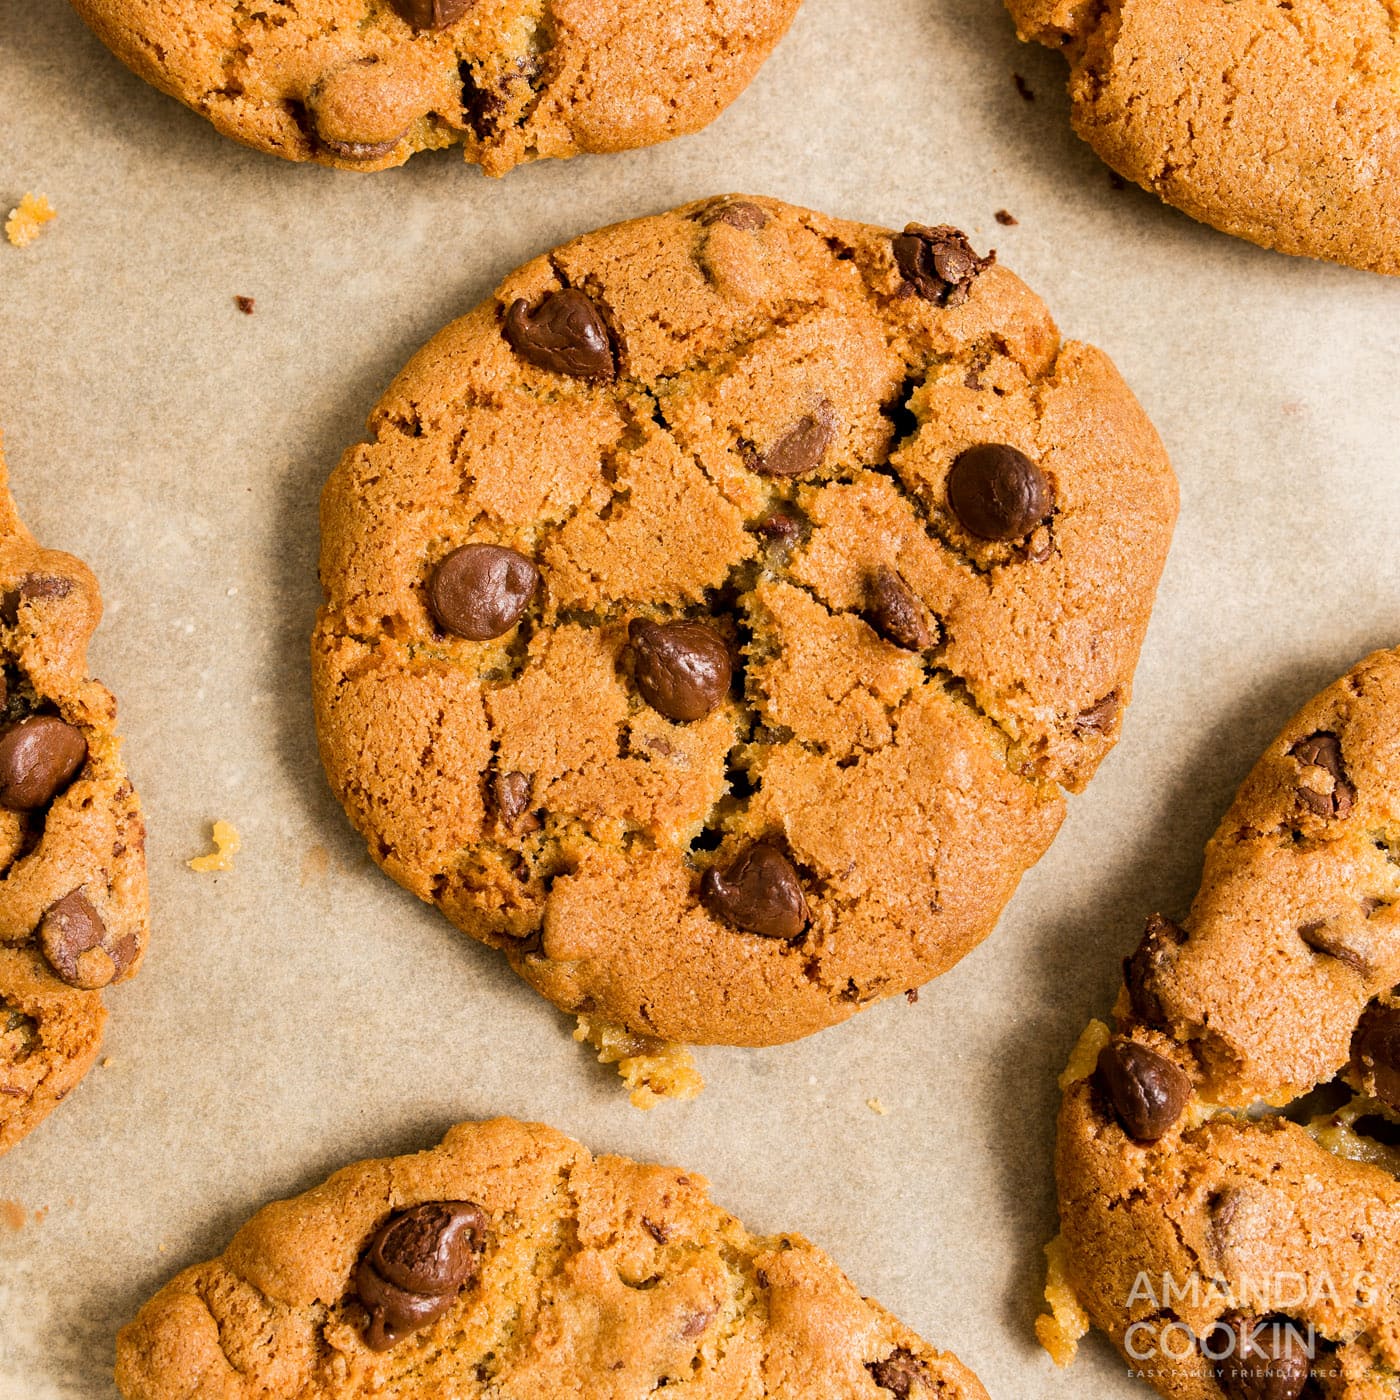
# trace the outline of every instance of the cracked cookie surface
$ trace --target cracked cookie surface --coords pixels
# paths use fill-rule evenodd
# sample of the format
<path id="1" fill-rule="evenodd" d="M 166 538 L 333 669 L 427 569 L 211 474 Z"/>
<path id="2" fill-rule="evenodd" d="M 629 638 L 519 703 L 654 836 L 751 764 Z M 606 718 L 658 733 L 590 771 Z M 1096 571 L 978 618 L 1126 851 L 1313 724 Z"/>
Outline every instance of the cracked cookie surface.
<path id="1" fill-rule="evenodd" d="M 177 1275 L 118 1336 L 116 1378 L 125 1400 L 245 1400 L 272 1394 L 308 1400 L 374 1395 L 555 1400 L 565 1395 L 631 1400 L 661 1391 L 696 1400 L 987 1400 L 983 1386 L 952 1356 L 938 1352 L 856 1290 L 827 1257 L 799 1236 L 757 1237 L 709 1200 L 703 1178 L 675 1169 L 598 1155 L 549 1128 L 499 1119 L 457 1126 L 430 1152 L 351 1165 L 305 1195 L 268 1206 L 241 1228 L 223 1256 Z"/>
<path id="2" fill-rule="evenodd" d="M 1057 1163 L 1066 1273 L 1086 1312 L 1171 1400 L 1393 1399 L 1400 1391 L 1400 1011 L 1395 992 L 1400 976 L 1400 650 L 1375 653 L 1304 707 L 1258 761 L 1207 848 L 1201 887 L 1182 924 L 1155 915 L 1126 967 L 1115 1036 L 1096 1022 L 1065 1078 Z M 1256 1337 L 1243 1359 L 1238 1337 Z"/>
<path id="3" fill-rule="evenodd" d="M 41 1121 L 80 1081 L 97 1055 L 106 1015 L 101 988 L 135 974 L 148 938 L 144 827 L 137 799 L 120 761 L 115 700 L 87 671 L 86 648 L 101 615 L 97 583 L 86 566 L 70 555 L 41 548 L 22 525 L 10 496 L 4 458 L 0 456 L 0 1154 L 7 1150 Z"/>
<path id="4" fill-rule="evenodd" d="M 787 28 L 801 0 L 562 0 L 74 0 L 75 8 L 109 48 L 141 77 L 209 119 L 221 133 L 274 155 L 349 169 L 374 170 L 400 165 L 419 150 L 460 145 L 465 158 L 495 176 L 531 159 L 631 149 L 695 131 L 712 121 L 742 91 Z"/>
<path id="5" fill-rule="evenodd" d="M 1400 4 L 1394 0 L 1006 0 L 1022 37 L 1064 52 L 1072 67 L 1070 86 L 1075 129 L 1113 169 L 1204 223 L 1270 248 L 1390 274 L 1400 272 Z"/>
<path id="6" fill-rule="evenodd" d="M 1021 876 L 1053 839 L 1068 790 L 1080 789 L 1116 738 L 1175 515 L 1176 485 L 1156 434 L 1103 354 L 1060 337 L 1044 306 L 1010 273 L 973 253 L 957 230 L 917 228 L 898 236 L 760 199 L 728 197 L 592 233 L 516 271 L 489 301 L 443 331 L 402 371 L 329 481 L 322 500 L 322 607 L 312 648 L 321 753 L 332 785 L 381 866 L 474 937 L 504 950 L 520 975 L 562 1008 L 670 1041 L 766 1044 L 798 1038 L 943 972 L 988 934 Z"/>

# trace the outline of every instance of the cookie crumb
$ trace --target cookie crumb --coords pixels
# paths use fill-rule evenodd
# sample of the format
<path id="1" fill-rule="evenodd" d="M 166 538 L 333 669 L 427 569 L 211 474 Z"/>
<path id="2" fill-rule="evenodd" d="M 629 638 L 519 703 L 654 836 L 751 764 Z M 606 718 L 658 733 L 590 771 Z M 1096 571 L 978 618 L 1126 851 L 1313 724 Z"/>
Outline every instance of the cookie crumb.
<path id="1" fill-rule="evenodd" d="M 104 1069 L 115 1068 L 118 1062 L 113 1057 L 107 1056 L 102 1059 L 101 1066 Z"/>
<path id="2" fill-rule="evenodd" d="M 25 1223 L 26 1213 L 23 1207 L 17 1200 L 0 1200 L 0 1223 L 12 1231 L 19 1231 Z"/>
<path id="3" fill-rule="evenodd" d="M 1025 102 L 1035 102 L 1035 94 L 1024 77 L 1018 72 L 1013 72 L 1012 76 L 1017 92 Z"/>
<path id="4" fill-rule="evenodd" d="M 573 1037 L 579 1043 L 587 1043 L 597 1050 L 599 1063 L 615 1065 L 629 1092 L 629 1101 L 638 1109 L 649 1110 L 664 1100 L 688 1100 L 697 1097 L 704 1087 L 704 1082 L 695 1066 L 689 1050 L 678 1044 L 633 1034 L 620 1025 L 579 1015 Z"/>
<path id="5" fill-rule="evenodd" d="M 889 1111 L 879 1098 L 873 1097 L 866 1101 L 866 1106 L 874 1113 L 880 1116 L 886 1116 Z"/>
<path id="6" fill-rule="evenodd" d="M 1111 1039 L 1111 1032 L 1103 1021 L 1091 1020 L 1072 1050 L 1067 1064 L 1058 1081 L 1061 1092 L 1066 1091 L 1074 1084 L 1089 1077 L 1094 1071 L 1100 1053 Z"/>
<path id="7" fill-rule="evenodd" d="M 189 868 L 200 873 L 224 872 L 233 869 L 233 858 L 241 848 L 241 834 L 229 823 L 218 819 L 212 826 L 213 852 L 193 858 L 187 862 Z"/>
<path id="8" fill-rule="evenodd" d="M 905 991 L 905 998 L 908 1004 L 913 1005 L 918 1003 L 919 997 L 919 988 L 911 988 Z"/>
<path id="9" fill-rule="evenodd" d="M 256 302 L 254 297 L 243 295 L 235 295 L 233 298 L 238 310 L 243 314 L 249 316 L 254 314 Z"/>
<path id="10" fill-rule="evenodd" d="M 1048 1273 L 1043 1296 L 1052 1311 L 1035 1318 L 1036 1337 L 1058 1367 L 1068 1366 L 1075 1358 L 1079 1341 L 1090 1329 L 1090 1321 L 1068 1280 L 1067 1267 L 1067 1252 L 1063 1235 L 1058 1235 L 1045 1246 Z"/>
<path id="11" fill-rule="evenodd" d="M 1013 227 L 1019 225 L 1019 220 L 1005 208 L 996 210 L 994 217 L 997 223 L 1005 227 Z"/>
<path id="12" fill-rule="evenodd" d="M 43 194 L 25 193 L 17 206 L 11 210 L 4 227 L 7 239 L 15 247 L 26 247 L 38 238 L 44 225 L 56 217 L 56 211 Z"/>

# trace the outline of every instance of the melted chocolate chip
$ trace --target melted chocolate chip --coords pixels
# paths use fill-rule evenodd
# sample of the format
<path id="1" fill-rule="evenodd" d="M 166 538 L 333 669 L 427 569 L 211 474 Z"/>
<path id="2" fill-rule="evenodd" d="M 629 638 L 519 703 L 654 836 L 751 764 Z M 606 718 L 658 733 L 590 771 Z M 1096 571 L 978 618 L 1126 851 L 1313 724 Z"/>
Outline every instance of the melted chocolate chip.
<path id="1" fill-rule="evenodd" d="M 105 987 L 124 973 L 134 958 L 137 949 L 133 938 L 113 940 L 96 909 L 80 890 L 74 890 L 51 906 L 42 917 L 38 931 L 41 950 L 56 975 L 69 986 L 90 990 Z"/>
<path id="2" fill-rule="evenodd" d="M 971 286 L 978 276 L 995 261 L 995 252 L 982 259 L 974 252 L 965 234 L 951 226 L 928 227 L 912 224 L 892 241 L 897 266 L 907 286 L 923 299 L 948 308 L 960 306 L 967 301 Z"/>
<path id="3" fill-rule="evenodd" d="M 797 938 L 806 927 L 810 914 L 796 869 L 782 852 L 768 843 L 758 843 L 750 847 L 736 859 L 725 873 L 713 866 L 701 877 L 700 896 L 703 904 L 716 917 L 744 931 L 771 938 L 789 941 Z"/>
<path id="4" fill-rule="evenodd" d="M 801 522 L 792 515 L 781 511 L 776 511 L 761 521 L 754 527 L 759 534 L 781 545 L 789 545 L 800 537 L 802 530 Z"/>
<path id="5" fill-rule="evenodd" d="M 464 546 L 447 555 L 436 567 L 428 585 L 428 602 L 437 621 L 444 630 L 470 640 L 483 641 L 502 636 L 519 622 L 539 586 L 540 574 L 534 563 L 512 549 L 478 542 Z"/>
<path id="6" fill-rule="evenodd" d="M 761 207 L 751 202 L 739 200 L 722 200 L 705 208 L 696 216 L 700 223 L 708 227 L 717 224 L 725 224 L 744 231 L 759 231 L 766 227 L 770 217 Z"/>
<path id="7" fill-rule="evenodd" d="M 913 592 L 897 572 L 883 564 L 872 573 L 867 583 L 866 607 L 863 615 L 875 631 L 896 646 L 910 650 L 923 650 L 934 644 L 935 633 L 925 620 L 924 610 Z"/>
<path id="8" fill-rule="evenodd" d="M 17 622 L 20 605 L 25 601 L 60 599 L 66 597 L 72 590 L 72 580 L 62 576 L 28 574 L 21 579 L 18 587 L 0 594 L 0 622 L 13 627 Z"/>
<path id="9" fill-rule="evenodd" d="M 1117 720 L 1121 707 L 1120 698 L 1114 691 L 1075 717 L 1074 728 L 1077 734 L 1105 735 L 1110 731 Z"/>
<path id="10" fill-rule="evenodd" d="M 1218 1322 L 1206 1337 L 1205 1350 L 1214 1365 L 1216 1381 L 1230 1400 L 1300 1400 L 1311 1374 L 1312 1366 L 1305 1330 L 1283 1318 L 1261 1319 L 1234 1315 Z"/>
<path id="11" fill-rule="evenodd" d="M 891 1392 L 899 1400 L 909 1400 L 929 1388 L 929 1378 L 926 1365 L 905 1348 L 900 1347 L 883 1360 L 865 1364 L 867 1369 L 878 1387 Z"/>
<path id="12" fill-rule="evenodd" d="M 513 826 L 526 810 L 529 804 L 531 781 L 529 776 L 518 770 L 494 777 L 493 793 L 498 814 L 506 826 Z"/>
<path id="13" fill-rule="evenodd" d="M 701 622 L 683 621 L 660 624 L 645 618 L 632 619 L 628 632 L 638 690 L 649 705 L 667 718 L 684 723 L 701 719 L 718 707 L 727 695 L 732 677 L 732 660 L 726 641 L 712 628 Z"/>
<path id="14" fill-rule="evenodd" d="M 460 1290 L 475 1279 L 486 1226 L 485 1212 L 471 1202 L 449 1201 L 425 1203 L 394 1214 L 378 1230 L 358 1263 L 354 1280 L 355 1293 L 371 1315 L 364 1334 L 366 1344 L 375 1350 L 387 1350 L 411 1332 L 429 1324 L 449 1310 Z"/>
<path id="15" fill-rule="evenodd" d="M 968 533 L 983 540 L 1006 542 L 1022 538 L 1044 520 L 1053 507 L 1053 495 L 1049 482 L 1038 466 L 1017 449 L 1001 444 L 983 444 L 964 451 L 954 462 L 947 479 L 947 503 L 953 515 Z"/>
<path id="16" fill-rule="evenodd" d="M 419 30 L 438 30 L 448 27 L 464 15 L 475 0 L 392 0 L 393 7 L 408 24 Z"/>
<path id="17" fill-rule="evenodd" d="M 524 299 L 516 299 L 505 314 L 504 335 L 514 350 L 530 363 L 553 372 L 596 381 L 610 381 L 616 374 L 615 350 L 609 330 L 596 303 L 582 291 L 571 288 L 547 294 L 532 311 Z"/>
<path id="18" fill-rule="evenodd" d="M 1288 751 L 1302 766 L 1319 768 L 1334 780 L 1331 794 L 1319 792 L 1309 786 L 1299 785 L 1298 796 L 1313 814 L 1325 818 L 1344 818 L 1351 812 L 1356 796 L 1355 788 L 1349 781 L 1343 760 L 1340 739 L 1334 732 L 1321 731 L 1299 741 Z"/>
<path id="19" fill-rule="evenodd" d="M 1363 1015 L 1353 1036 L 1351 1050 L 1353 1068 L 1366 1090 L 1393 1110 L 1400 1112 L 1400 1006 L 1378 1002 L 1371 1005 Z"/>
<path id="20" fill-rule="evenodd" d="M 85 762 L 88 750 L 86 740 L 79 729 L 54 716 L 33 716 L 13 725 L 0 736 L 0 806 L 13 810 L 33 810 L 46 806 L 66 787 Z"/>
<path id="21" fill-rule="evenodd" d="M 748 463 L 753 470 L 762 475 L 781 478 L 793 478 L 815 470 L 821 466 L 824 456 L 836 437 L 835 424 L 829 407 L 824 405 L 815 413 L 803 416 L 764 453 L 749 453 Z"/>
<path id="22" fill-rule="evenodd" d="M 1300 939 L 1316 952 L 1335 958 L 1364 977 L 1371 974 L 1371 963 L 1364 945 L 1364 933 L 1358 941 L 1355 931 L 1342 926 L 1334 926 L 1326 920 L 1318 920 L 1299 925 L 1298 932 Z"/>
<path id="23" fill-rule="evenodd" d="M 1124 979 L 1134 1015 L 1145 1024 L 1164 1029 L 1167 1020 L 1157 990 L 1157 982 L 1164 971 L 1169 968 L 1178 951 L 1188 938 L 1185 929 L 1156 913 L 1148 917 L 1142 939 L 1136 951 L 1124 961 Z"/>
<path id="24" fill-rule="evenodd" d="M 321 137 L 320 141 L 323 147 L 332 154 L 350 160 L 364 161 L 381 158 L 393 152 L 397 147 L 402 137 L 374 142 L 350 141 Z"/>
<path id="25" fill-rule="evenodd" d="M 1098 1083 L 1108 1096 L 1118 1119 L 1129 1136 L 1140 1143 L 1157 1142 L 1179 1119 L 1190 1096 L 1191 1084 L 1188 1076 L 1171 1061 L 1137 1042 L 1119 1039 L 1113 1041 L 1100 1052 L 1096 1072 Z"/>

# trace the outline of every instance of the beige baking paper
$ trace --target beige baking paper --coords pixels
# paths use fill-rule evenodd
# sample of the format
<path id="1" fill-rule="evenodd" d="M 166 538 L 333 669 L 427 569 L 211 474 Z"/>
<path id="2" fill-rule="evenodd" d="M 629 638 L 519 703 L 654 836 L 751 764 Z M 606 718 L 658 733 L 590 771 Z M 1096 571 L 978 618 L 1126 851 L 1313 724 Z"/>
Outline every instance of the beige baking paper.
<path id="1" fill-rule="evenodd" d="M 1020 44 L 996 0 L 811 0 L 750 91 L 708 131 L 660 149 L 530 167 L 492 183 L 448 152 L 372 177 L 289 165 L 238 147 L 125 72 L 59 0 L 0 0 L 0 215 L 33 189 L 59 213 L 28 249 L 0 244 L 0 412 L 16 495 L 37 535 L 90 561 L 108 601 L 93 660 L 121 700 L 127 759 L 149 815 L 154 938 L 142 976 L 114 991 L 102 1066 L 0 1169 L 0 1241 L 0 1400 L 110 1400 L 113 1333 L 173 1271 L 222 1249 L 235 1227 L 266 1199 L 303 1190 L 349 1159 L 424 1148 L 457 1118 L 503 1114 L 547 1120 L 598 1148 L 685 1164 L 754 1229 L 803 1231 L 837 1258 L 859 1286 L 974 1367 L 998 1400 L 1124 1400 L 1149 1394 L 1100 1340 L 1060 1375 L 1033 1341 L 1045 1240 L 1056 1231 L 1051 1169 L 1057 1074 L 1086 1020 L 1105 1011 L 1148 911 L 1185 912 L 1206 839 L 1253 758 L 1298 704 L 1370 649 L 1400 642 L 1400 283 L 1252 249 L 1123 188 L 1069 131 L 1061 60 Z M 406 356 L 522 261 L 583 230 L 729 189 L 756 192 L 883 224 L 956 222 L 1042 292 L 1065 330 L 1111 353 L 1162 432 L 1182 482 L 1182 516 L 1122 740 L 987 944 L 910 1005 L 897 997 L 836 1030 L 782 1049 L 700 1051 L 708 1088 L 698 1101 L 640 1113 L 571 1040 L 567 1020 L 372 867 L 327 790 L 315 760 L 306 641 L 318 599 L 316 501 L 324 478 Z M 244 844 L 228 874 L 192 873 L 216 817 L 236 825 Z"/>

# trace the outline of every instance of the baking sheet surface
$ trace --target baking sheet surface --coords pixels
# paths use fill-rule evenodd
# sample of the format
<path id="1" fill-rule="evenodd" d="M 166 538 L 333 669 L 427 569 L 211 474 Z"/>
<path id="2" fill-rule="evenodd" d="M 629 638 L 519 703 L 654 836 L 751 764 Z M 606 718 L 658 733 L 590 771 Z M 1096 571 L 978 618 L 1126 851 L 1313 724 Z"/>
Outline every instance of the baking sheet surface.
<path id="1" fill-rule="evenodd" d="M 494 184 L 447 152 L 371 178 L 286 164 L 240 148 L 126 73 L 59 0 L 0 0 L 0 213 L 41 190 L 59 216 L 27 251 L 0 244 L 0 412 L 16 495 L 35 533 L 91 562 L 108 602 L 93 661 L 121 700 L 127 757 L 149 816 L 154 939 L 143 974 L 114 993 L 104 1061 L 65 1105 L 0 1164 L 0 1400 L 109 1400 L 113 1333 L 171 1273 L 222 1248 L 237 1225 L 267 1199 L 305 1189 L 350 1159 L 427 1147 L 457 1118 L 502 1114 L 547 1120 L 598 1148 L 680 1163 L 710 1177 L 716 1197 L 757 1230 L 798 1229 L 832 1252 L 860 1287 L 977 1369 L 994 1398 L 1124 1400 L 1148 1394 L 1099 1339 L 1061 1376 L 1033 1342 L 1045 1240 L 1055 1232 L 1051 1164 L 1056 1075 L 1088 1017 L 1104 1014 L 1147 912 L 1184 913 L 1207 837 L 1255 756 L 1299 703 L 1370 649 L 1400 642 L 1400 283 L 1266 253 L 1191 223 L 1135 189 L 1119 189 L 1069 130 L 1061 60 L 1020 44 L 995 0 L 811 0 L 750 91 L 706 133 L 644 152 L 525 168 Z M 1111 353 L 1162 432 L 1182 482 L 1182 516 L 1122 741 L 986 944 L 909 1006 L 899 997 L 818 1038 L 773 1051 L 700 1051 L 708 1088 L 699 1101 L 640 1114 L 568 1037 L 566 1019 L 371 867 L 320 777 L 309 714 L 307 640 L 316 603 L 316 497 L 327 473 L 409 353 L 525 259 L 585 229 L 725 190 L 760 192 L 873 223 L 957 222 L 1042 293 L 1066 331 Z M 231 874 L 191 873 L 214 817 L 234 822 L 245 842 Z"/>

